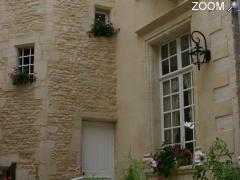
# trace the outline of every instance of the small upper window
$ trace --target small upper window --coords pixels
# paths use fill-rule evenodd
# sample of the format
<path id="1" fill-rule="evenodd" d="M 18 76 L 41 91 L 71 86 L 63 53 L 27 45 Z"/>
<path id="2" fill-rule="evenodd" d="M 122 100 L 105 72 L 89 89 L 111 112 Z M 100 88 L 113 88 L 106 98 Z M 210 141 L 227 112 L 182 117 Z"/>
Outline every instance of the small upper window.
<path id="1" fill-rule="evenodd" d="M 25 48 L 18 48 L 18 65 L 19 69 L 21 72 L 24 71 L 28 73 L 30 75 L 34 75 L 34 47 L 29 47 Z"/>
<path id="2" fill-rule="evenodd" d="M 96 10 L 95 15 L 95 21 L 100 21 L 104 23 L 105 24 L 109 23 L 109 11 L 105 10 Z"/>

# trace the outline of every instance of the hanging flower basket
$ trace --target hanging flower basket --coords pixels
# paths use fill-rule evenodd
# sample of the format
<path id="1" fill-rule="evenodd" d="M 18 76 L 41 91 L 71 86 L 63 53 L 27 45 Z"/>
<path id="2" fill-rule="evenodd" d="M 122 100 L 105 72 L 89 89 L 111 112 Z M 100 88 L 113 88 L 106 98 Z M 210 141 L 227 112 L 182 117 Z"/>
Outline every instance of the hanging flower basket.
<path id="1" fill-rule="evenodd" d="M 32 83 L 36 80 L 36 78 L 33 73 L 32 75 L 30 74 L 25 70 L 20 71 L 20 69 L 16 66 L 13 67 L 13 72 L 9 73 L 9 76 L 12 80 L 12 84 L 15 85 L 31 84 Z"/>

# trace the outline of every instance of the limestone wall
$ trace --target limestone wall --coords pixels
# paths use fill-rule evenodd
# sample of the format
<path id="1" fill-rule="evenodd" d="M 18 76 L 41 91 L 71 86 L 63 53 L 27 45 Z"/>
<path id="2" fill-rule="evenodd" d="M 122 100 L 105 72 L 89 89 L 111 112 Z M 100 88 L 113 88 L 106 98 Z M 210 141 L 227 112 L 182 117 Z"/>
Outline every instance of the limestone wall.
<path id="1" fill-rule="evenodd" d="M 115 37 L 111 38 L 89 38 L 87 33 L 93 21 L 94 13 L 94 6 L 97 4 L 112 7 L 114 2 L 112 1 L 62 1 L 52 0 L 40 1 L 36 0 L 32 1 L 26 0 L 12 1 L 2 0 L 0 4 L 0 114 L 0 165 L 10 165 L 11 162 L 17 162 L 17 180 L 23 180 L 32 179 L 36 174 L 36 167 L 41 179 L 58 179 L 67 178 L 75 173 L 70 169 L 75 165 L 81 163 L 81 123 L 83 114 L 90 116 L 111 118 L 116 117 L 116 88 Z M 35 44 L 35 68 L 37 81 L 31 85 L 17 86 L 12 85 L 7 73 L 11 72 L 11 65 L 17 62 L 17 47 L 27 44 Z"/>

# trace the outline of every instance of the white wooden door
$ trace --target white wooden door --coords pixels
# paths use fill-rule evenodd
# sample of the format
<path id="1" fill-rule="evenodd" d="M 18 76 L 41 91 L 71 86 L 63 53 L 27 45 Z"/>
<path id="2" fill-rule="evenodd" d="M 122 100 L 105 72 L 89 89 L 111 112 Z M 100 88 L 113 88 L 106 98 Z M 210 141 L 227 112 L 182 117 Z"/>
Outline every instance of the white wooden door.
<path id="1" fill-rule="evenodd" d="M 114 125 L 110 123 L 92 122 L 84 122 L 83 125 L 83 146 L 82 152 L 83 172 L 84 172 L 86 176 L 103 177 L 112 178 L 110 179 L 114 180 Z"/>

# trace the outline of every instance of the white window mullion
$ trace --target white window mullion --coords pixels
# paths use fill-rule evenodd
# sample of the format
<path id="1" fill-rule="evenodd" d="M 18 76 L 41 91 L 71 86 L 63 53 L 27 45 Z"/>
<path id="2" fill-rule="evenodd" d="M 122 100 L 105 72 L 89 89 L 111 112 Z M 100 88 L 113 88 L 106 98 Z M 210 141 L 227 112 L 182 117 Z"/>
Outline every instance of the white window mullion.
<path id="1" fill-rule="evenodd" d="M 184 118 L 184 101 L 183 96 L 184 98 L 183 93 L 183 78 L 182 74 L 180 75 L 179 76 L 179 83 L 180 93 L 179 91 L 180 95 L 180 117 L 181 133 L 181 144 L 184 148 L 185 146 L 185 142 L 184 144 L 185 139 Z"/>

